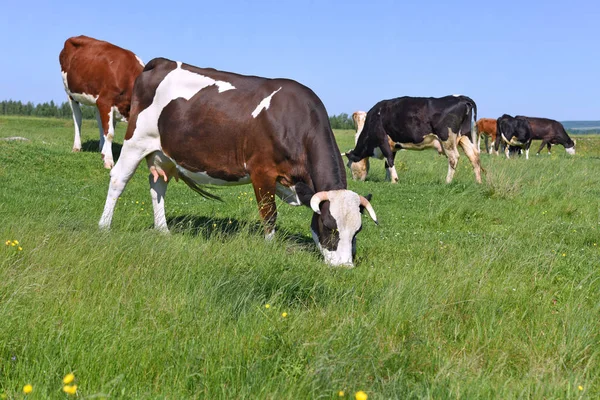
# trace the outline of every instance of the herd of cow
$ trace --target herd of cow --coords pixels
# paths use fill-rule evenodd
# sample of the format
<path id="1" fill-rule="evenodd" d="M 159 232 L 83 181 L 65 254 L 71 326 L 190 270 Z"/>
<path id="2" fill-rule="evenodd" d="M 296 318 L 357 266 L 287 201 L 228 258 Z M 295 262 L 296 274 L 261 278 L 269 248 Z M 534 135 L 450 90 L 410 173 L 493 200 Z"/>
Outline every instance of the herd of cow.
<path id="1" fill-rule="evenodd" d="M 352 266 L 356 250 L 356 236 L 362 227 L 361 215 L 365 210 L 377 224 L 377 218 L 368 196 L 364 197 L 347 189 L 346 172 L 324 105 L 312 90 L 292 80 L 260 78 L 198 67 L 157 57 L 145 65 L 134 53 L 109 43 L 84 36 L 68 38 L 59 57 L 64 85 L 73 113 L 75 132 L 73 151 L 81 150 L 80 136 L 82 117 L 80 103 L 97 107 L 101 154 L 105 168 L 111 168 L 108 195 L 99 224 L 102 229 L 109 229 L 116 202 L 141 161 L 145 159 L 149 169 L 149 180 L 156 230 L 168 231 L 164 202 L 168 182 L 173 178 L 181 180 L 202 196 L 219 199 L 203 186 L 252 184 L 267 238 L 273 238 L 277 214 L 275 196 L 292 205 L 306 205 L 313 209 L 311 232 L 317 246 L 328 264 Z M 392 182 L 398 181 L 393 161 L 398 150 L 434 148 L 448 157 L 447 183 L 453 179 L 459 156 L 457 146 L 461 147 L 473 165 L 476 181 L 481 183 L 480 134 L 486 138 L 491 137 L 496 153 L 503 142 L 509 157 L 510 149 L 524 148 L 527 157 L 532 138 L 543 140 L 540 150 L 546 145 L 562 144 L 570 154 L 574 154 L 574 144 L 558 122 L 546 119 L 504 115 L 496 121 L 488 119 L 477 120 L 477 106 L 470 97 L 456 95 L 440 98 L 403 97 L 379 102 L 368 113 L 356 112 L 353 116 L 357 126 L 355 148 L 345 154 L 354 179 L 364 180 L 368 170 L 368 157 L 385 158 L 386 172 Z M 120 157 L 115 165 L 112 153 L 115 126 L 118 119 L 128 120 L 127 129 Z"/>

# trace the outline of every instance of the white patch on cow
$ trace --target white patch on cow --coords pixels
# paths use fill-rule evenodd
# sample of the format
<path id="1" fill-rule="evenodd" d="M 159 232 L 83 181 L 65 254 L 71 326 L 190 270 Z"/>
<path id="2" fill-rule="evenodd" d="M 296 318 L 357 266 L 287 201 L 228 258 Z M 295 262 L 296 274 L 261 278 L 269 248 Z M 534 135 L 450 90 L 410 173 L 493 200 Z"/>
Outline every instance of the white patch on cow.
<path id="1" fill-rule="evenodd" d="M 251 183 L 250 176 L 246 175 L 238 180 L 236 181 L 227 181 L 217 178 L 212 177 L 205 172 L 192 172 L 181 166 L 171 159 L 176 165 L 177 169 L 179 173 L 184 175 L 192 180 L 199 185 L 208 185 L 229 186 L 242 185 Z"/>
<path id="2" fill-rule="evenodd" d="M 526 149 L 525 152 L 526 158 L 528 161 L 529 157 L 529 149 Z"/>
<path id="3" fill-rule="evenodd" d="M 85 105 L 92 106 L 96 105 L 97 100 L 100 95 L 94 95 L 83 93 L 74 93 L 69 89 L 67 77 L 67 72 L 61 71 L 64 86 L 67 93 L 73 100 L 77 102 Z"/>
<path id="4" fill-rule="evenodd" d="M 510 141 L 505 137 L 504 133 L 502 133 L 501 136 L 504 142 L 512 146 L 517 146 L 521 147 L 525 145 L 513 136 Z"/>
<path id="5" fill-rule="evenodd" d="M 455 97 L 459 97 L 463 95 L 459 94 L 454 94 L 451 96 Z"/>
<path id="6" fill-rule="evenodd" d="M 399 179 L 396 171 L 394 166 L 393 166 L 386 169 L 386 179 L 390 180 L 393 183 L 397 183 Z"/>
<path id="7" fill-rule="evenodd" d="M 323 248 L 320 244 L 317 234 L 311 228 L 313 238 L 323 255 L 326 262 L 332 265 L 340 265 L 353 266 L 354 236 L 361 226 L 360 201 L 358 194 L 348 190 L 333 190 L 328 192 L 330 204 L 330 214 L 336 221 L 339 237 L 338 247 L 334 252 Z"/>
<path id="8" fill-rule="evenodd" d="M 575 155 L 576 154 L 575 149 L 575 147 L 571 147 L 569 148 L 565 148 L 565 150 L 567 153 L 571 155 Z"/>
<path id="9" fill-rule="evenodd" d="M 159 140 L 158 127 L 158 120 L 164 108 L 173 100 L 180 98 L 188 100 L 203 89 L 209 86 L 215 85 L 219 88 L 219 92 L 235 89 L 230 83 L 222 81 L 217 81 L 209 77 L 186 70 L 181 68 L 182 63 L 177 61 L 177 68 L 168 73 L 160 83 L 157 88 L 151 105 L 139 113 L 136 125 L 136 130 L 141 130 L 146 137 L 151 136 L 154 140 Z"/>
<path id="10" fill-rule="evenodd" d="M 274 227 L 271 231 L 265 234 L 265 240 L 269 241 L 273 240 L 273 239 L 275 235 L 275 229 Z"/>
<path id="11" fill-rule="evenodd" d="M 282 200 L 288 204 L 294 206 L 298 206 L 302 205 L 302 204 L 298 196 L 296 191 L 295 186 L 288 187 L 281 184 L 277 181 L 276 188 L 276 195 Z"/>
<path id="12" fill-rule="evenodd" d="M 135 57 L 142 67 L 145 67 L 145 65 L 141 59 L 141 58 L 134 54 Z"/>
<path id="13" fill-rule="evenodd" d="M 280 88 L 276 90 L 268 96 L 266 97 L 260 102 L 252 113 L 252 117 L 255 118 L 260 114 L 263 109 L 267 110 L 270 106 L 270 103 L 273 96 L 283 88 L 281 86 Z"/>

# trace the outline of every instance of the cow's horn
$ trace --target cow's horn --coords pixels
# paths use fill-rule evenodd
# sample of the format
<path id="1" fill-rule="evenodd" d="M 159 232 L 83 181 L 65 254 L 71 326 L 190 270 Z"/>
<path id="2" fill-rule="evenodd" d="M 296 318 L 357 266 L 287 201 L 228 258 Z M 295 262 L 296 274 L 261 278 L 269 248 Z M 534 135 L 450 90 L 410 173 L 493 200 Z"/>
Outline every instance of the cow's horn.
<path id="1" fill-rule="evenodd" d="M 322 214 L 321 213 L 319 206 L 322 201 L 323 201 L 329 200 L 329 197 L 328 192 L 322 191 L 314 194 L 311 199 L 310 203 L 312 210 L 318 214 Z"/>
<path id="2" fill-rule="evenodd" d="M 378 221 L 374 210 L 368 199 L 360 195 L 359 194 L 360 201 L 360 205 L 364 207 L 368 212 L 370 216 L 377 225 L 378 225 Z"/>

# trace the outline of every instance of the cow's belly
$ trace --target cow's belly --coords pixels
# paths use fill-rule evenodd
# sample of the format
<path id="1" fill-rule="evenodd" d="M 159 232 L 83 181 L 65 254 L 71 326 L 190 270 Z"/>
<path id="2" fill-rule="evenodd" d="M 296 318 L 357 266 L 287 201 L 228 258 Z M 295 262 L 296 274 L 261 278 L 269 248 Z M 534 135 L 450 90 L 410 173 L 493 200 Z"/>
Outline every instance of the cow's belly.
<path id="1" fill-rule="evenodd" d="M 431 133 L 423 136 L 423 141 L 419 143 L 407 142 L 395 142 L 396 146 L 400 145 L 402 149 L 413 150 L 422 150 L 430 148 L 437 148 L 439 147 L 438 143 L 439 139 L 435 134 Z"/>

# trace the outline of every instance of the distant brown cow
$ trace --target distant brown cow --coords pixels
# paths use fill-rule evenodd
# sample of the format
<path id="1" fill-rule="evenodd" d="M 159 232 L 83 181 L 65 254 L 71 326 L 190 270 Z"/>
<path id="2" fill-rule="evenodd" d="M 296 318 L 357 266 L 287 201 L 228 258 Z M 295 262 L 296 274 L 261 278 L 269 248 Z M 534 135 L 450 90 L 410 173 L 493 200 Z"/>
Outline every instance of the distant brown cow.
<path id="1" fill-rule="evenodd" d="M 497 130 L 497 123 L 496 119 L 488 118 L 481 118 L 476 122 L 477 130 L 477 142 L 476 147 L 480 150 L 480 144 L 481 136 L 484 136 L 485 143 L 485 147 L 488 154 L 495 152 L 497 154 L 494 148 L 494 144 L 496 140 Z M 491 138 L 491 142 L 487 141 Z"/>
<path id="2" fill-rule="evenodd" d="M 105 167 L 110 169 L 114 164 L 112 152 L 112 144 L 116 122 L 116 118 L 128 118 L 130 109 L 131 97 L 134 81 L 144 68 L 143 62 L 132 52 L 116 46 L 110 43 L 85 36 L 80 36 L 67 39 L 59 56 L 64 86 L 72 109 L 75 126 L 75 133 L 73 151 L 81 151 L 81 140 L 80 135 L 82 119 L 82 114 L 79 103 L 97 107 L 96 113 L 100 134 L 100 148 Z"/>

